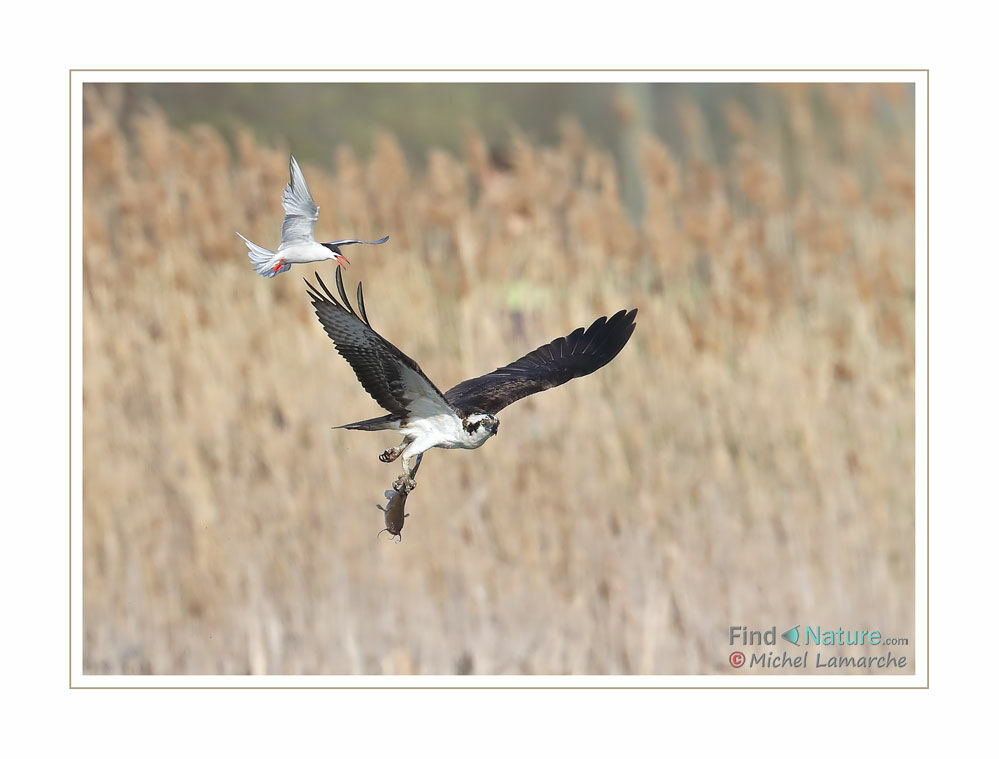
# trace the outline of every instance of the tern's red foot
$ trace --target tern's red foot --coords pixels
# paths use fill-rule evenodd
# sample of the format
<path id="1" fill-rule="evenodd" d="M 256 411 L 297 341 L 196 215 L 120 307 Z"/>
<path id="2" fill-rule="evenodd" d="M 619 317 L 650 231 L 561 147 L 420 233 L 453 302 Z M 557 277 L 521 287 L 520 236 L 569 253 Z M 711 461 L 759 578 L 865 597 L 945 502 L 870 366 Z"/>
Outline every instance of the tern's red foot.
<path id="1" fill-rule="evenodd" d="M 282 258 L 275 265 L 272 269 L 272 273 L 277 273 L 285 264 L 286 260 Z"/>

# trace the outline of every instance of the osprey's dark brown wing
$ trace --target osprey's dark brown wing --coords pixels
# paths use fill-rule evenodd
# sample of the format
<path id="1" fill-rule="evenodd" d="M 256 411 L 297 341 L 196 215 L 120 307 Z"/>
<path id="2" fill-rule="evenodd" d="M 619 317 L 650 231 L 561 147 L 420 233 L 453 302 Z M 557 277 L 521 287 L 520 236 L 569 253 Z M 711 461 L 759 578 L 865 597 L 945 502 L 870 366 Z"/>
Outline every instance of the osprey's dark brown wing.
<path id="1" fill-rule="evenodd" d="M 348 362 L 366 391 L 395 418 L 406 419 L 412 412 L 422 417 L 442 413 L 454 414 L 438 388 L 427 378 L 417 363 L 372 329 L 366 315 L 361 284 L 357 289 L 357 303 L 359 315 L 352 308 L 343 286 L 341 268 L 336 269 L 336 284 L 342 303 L 335 298 L 316 273 L 317 286 L 307 280 L 308 291 L 319 320 L 338 351 Z"/>
<path id="2" fill-rule="evenodd" d="M 495 413 L 510 404 L 529 395 L 558 386 L 572 379 L 590 374 L 610 362 L 622 349 L 634 331 L 637 308 L 628 312 L 620 311 L 609 318 L 600 316 L 586 331 L 581 327 L 569 334 L 540 347 L 511 363 L 488 374 L 461 382 L 443 395 L 450 404 L 464 413 Z"/>

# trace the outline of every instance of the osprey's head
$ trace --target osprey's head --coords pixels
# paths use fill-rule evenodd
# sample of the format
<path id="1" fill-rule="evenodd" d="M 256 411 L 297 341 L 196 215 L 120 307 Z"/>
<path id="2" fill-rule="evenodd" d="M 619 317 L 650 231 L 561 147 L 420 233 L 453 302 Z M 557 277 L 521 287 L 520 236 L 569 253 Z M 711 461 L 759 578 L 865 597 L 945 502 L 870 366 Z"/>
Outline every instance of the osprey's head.
<path id="1" fill-rule="evenodd" d="M 474 413 L 468 415 L 462 422 L 465 433 L 471 437 L 479 445 L 489 438 L 497 433 L 499 425 L 499 421 L 494 415 L 486 413 Z"/>

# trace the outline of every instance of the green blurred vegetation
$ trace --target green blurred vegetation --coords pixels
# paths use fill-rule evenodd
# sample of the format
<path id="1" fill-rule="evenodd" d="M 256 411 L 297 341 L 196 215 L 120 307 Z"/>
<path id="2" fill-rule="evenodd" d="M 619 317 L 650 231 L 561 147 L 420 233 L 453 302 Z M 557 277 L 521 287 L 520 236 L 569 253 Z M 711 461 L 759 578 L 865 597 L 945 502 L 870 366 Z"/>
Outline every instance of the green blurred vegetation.
<path id="1" fill-rule="evenodd" d="M 509 148 L 512 133 L 521 132 L 535 145 L 557 143 L 564 118 L 576 120 L 593 144 L 621 159 L 626 151 L 623 140 L 631 126 L 637 126 L 667 143 L 676 154 L 726 161 L 736 141 L 725 114 L 734 105 L 743 109 L 759 128 L 776 130 L 788 144 L 787 153 L 793 152 L 791 118 L 778 85 L 712 84 L 560 83 L 134 83 L 125 85 L 95 85 L 118 92 L 125 121 L 151 100 L 165 113 L 171 125 L 183 128 L 200 122 L 215 127 L 231 145 L 237 129 L 249 127 L 260 142 L 290 147 L 303 161 L 325 161 L 337 144 L 348 144 L 362 159 L 371 156 L 373 135 L 378 128 L 397 134 L 408 160 L 423 164 L 428 150 L 436 147 L 460 154 L 464 131 L 471 128 L 483 135 L 500 156 Z M 878 131 L 908 131 L 912 125 L 898 123 L 899 114 L 908 112 L 888 104 L 891 94 L 875 92 L 874 115 Z M 809 105 L 831 131 L 837 128 L 823 87 L 808 86 Z M 683 122 L 684 114 L 695 109 L 703 118 L 704 131 L 693 136 Z M 907 99 L 912 102 L 912 87 L 900 86 Z"/>
<path id="2" fill-rule="evenodd" d="M 322 163 L 329 161 L 338 147 L 348 146 L 363 161 L 373 156 L 377 134 L 395 134 L 408 162 L 418 169 L 426 166 L 430 151 L 441 149 L 460 157 L 468 133 L 480 134 L 488 144 L 491 160 L 499 167 L 508 166 L 512 147 L 518 135 L 539 146 L 554 146 L 573 126 L 581 129 L 592 146 L 609 154 L 618 167 L 622 203 L 635 222 L 645 211 L 639 144 L 642 135 L 651 135 L 664 142 L 681 162 L 696 160 L 726 164 L 742 138 L 740 122 L 771 136 L 793 193 L 802 169 L 796 162 L 803 149 L 783 90 L 793 86 L 801 89 L 801 106 L 815 122 L 818 139 L 832 147 L 833 155 L 843 160 L 852 151 L 835 100 L 836 85 L 602 83 L 142 83 L 93 85 L 118 114 L 121 126 L 127 133 L 135 117 L 153 108 L 164 113 L 171 126 L 183 129 L 203 123 L 218 131 L 234 156 L 238 132 L 249 131 L 257 143 L 294 153 L 301 161 Z M 871 87 L 869 107 L 863 114 L 864 128 L 901 137 L 911 132 L 912 86 Z M 860 178 L 868 191 L 873 174 Z"/>

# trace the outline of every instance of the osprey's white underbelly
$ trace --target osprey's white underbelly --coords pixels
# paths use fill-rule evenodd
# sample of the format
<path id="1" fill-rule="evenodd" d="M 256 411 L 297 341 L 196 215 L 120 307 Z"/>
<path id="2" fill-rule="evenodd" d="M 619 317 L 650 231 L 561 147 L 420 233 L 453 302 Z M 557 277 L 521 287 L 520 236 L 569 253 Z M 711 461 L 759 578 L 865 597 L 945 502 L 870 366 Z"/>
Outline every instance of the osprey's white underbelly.
<path id="1" fill-rule="evenodd" d="M 406 449 L 405 454 L 408 459 L 434 447 L 438 447 L 451 449 L 458 448 L 472 449 L 480 447 L 492 434 L 483 426 L 470 434 L 466 432 L 458 415 L 441 413 L 425 417 L 411 417 L 407 423 L 399 427 L 400 431 L 408 438 L 412 438 L 412 442 Z"/>

